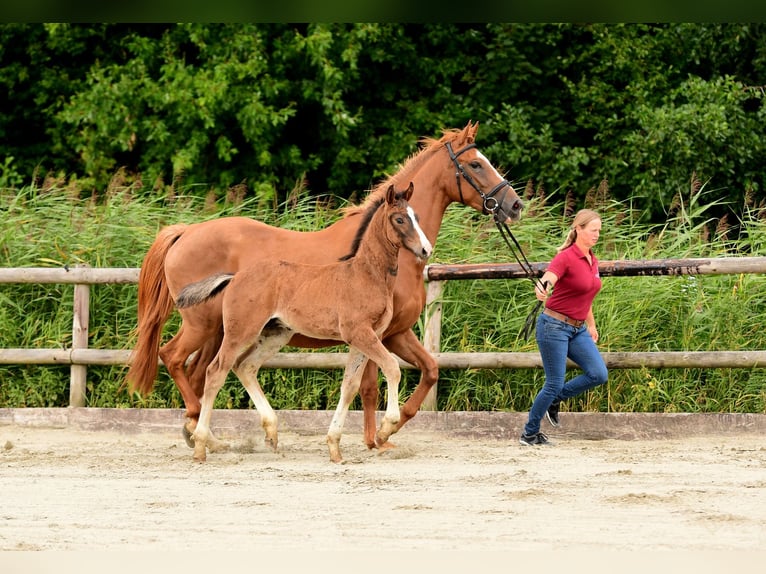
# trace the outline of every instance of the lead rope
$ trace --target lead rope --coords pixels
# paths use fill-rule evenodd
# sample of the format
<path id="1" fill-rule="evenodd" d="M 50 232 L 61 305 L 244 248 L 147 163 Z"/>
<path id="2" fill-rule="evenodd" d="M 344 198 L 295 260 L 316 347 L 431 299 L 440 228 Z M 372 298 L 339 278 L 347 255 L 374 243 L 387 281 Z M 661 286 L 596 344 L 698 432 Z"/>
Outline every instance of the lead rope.
<path id="1" fill-rule="evenodd" d="M 526 277 L 530 279 L 536 288 L 539 288 L 544 293 L 549 283 L 540 281 L 526 257 L 520 245 L 506 224 L 495 219 L 495 223 L 501 235 L 520 266 L 524 271 Z M 537 300 L 532 310 L 528 315 L 520 332 L 519 336 L 527 340 L 534 330 L 536 325 L 536 319 L 544 302 Z M 509 240 L 509 237 L 513 242 L 513 246 Z"/>
<path id="2" fill-rule="evenodd" d="M 504 179 L 485 195 L 480 188 L 464 169 L 458 160 L 459 156 L 468 150 L 476 147 L 474 143 L 470 143 L 456 153 L 452 149 L 451 142 L 447 142 L 445 146 L 456 169 L 455 176 L 461 203 L 464 203 L 461 181 L 461 176 L 475 189 L 483 200 L 483 207 L 486 213 L 492 214 L 501 235 L 526 275 L 536 287 L 540 287 L 544 292 L 547 286 L 547 282 L 543 283 L 537 278 L 520 245 L 506 224 L 498 220 L 498 211 L 500 204 L 494 196 L 505 187 L 511 187 L 510 183 Z M 536 317 L 542 305 L 542 301 L 538 301 L 528 316 L 520 334 L 526 340 L 534 329 Z M 515 249 L 509 240 L 508 236 L 512 239 Z"/>

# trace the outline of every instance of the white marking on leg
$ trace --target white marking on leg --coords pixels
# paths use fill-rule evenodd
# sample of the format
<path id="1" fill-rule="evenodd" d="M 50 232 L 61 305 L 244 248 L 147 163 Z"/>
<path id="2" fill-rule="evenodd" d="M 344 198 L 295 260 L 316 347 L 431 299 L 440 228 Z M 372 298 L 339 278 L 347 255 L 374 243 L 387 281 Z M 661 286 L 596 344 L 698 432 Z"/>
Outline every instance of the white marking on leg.
<path id="1" fill-rule="evenodd" d="M 349 347 L 349 357 L 345 368 L 343 380 L 341 386 L 340 398 L 328 430 L 327 440 L 331 450 L 330 454 L 334 461 L 334 454 L 340 457 L 339 444 L 346 416 L 351 402 L 358 391 L 361 383 L 361 378 L 368 359 L 357 349 Z"/>

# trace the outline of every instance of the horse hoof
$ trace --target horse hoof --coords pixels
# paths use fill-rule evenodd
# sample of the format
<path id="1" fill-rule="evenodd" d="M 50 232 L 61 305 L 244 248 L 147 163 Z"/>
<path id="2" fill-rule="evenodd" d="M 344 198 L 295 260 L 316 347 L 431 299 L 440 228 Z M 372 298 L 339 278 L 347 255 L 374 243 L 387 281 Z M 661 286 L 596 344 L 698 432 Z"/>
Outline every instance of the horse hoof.
<path id="1" fill-rule="evenodd" d="M 338 463 L 342 462 L 342 458 L 339 446 L 339 441 L 329 436 L 327 438 L 328 451 L 329 450 L 330 461 L 334 463 Z"/>
<path id="2" fill-rule="evenodd" d="M 391 433 L 385 433 L 382 431 L 378 431 L 375 436 L 375 446 L 380 450 L 387 449 L 385 445 L 388 444 L 388 439 L 391 435 Z"/>
<path id="3" fill-rule="evenodd" d="M 182 428 L 182 434 L 185 441 L 188 447 L 193 449 L 195 445 L 194 439 L 193 438 L 192 433 L 185 424 Z"/>
<path id="4" fill-rule="evenodd" d="M 390 442 L 391 441 L 387 441 L 380 445 L 376 445 L 379 452 L 379 454 L 381 454 L 387 451 L 392 450 L 396 448 L 396 445 Z"/>

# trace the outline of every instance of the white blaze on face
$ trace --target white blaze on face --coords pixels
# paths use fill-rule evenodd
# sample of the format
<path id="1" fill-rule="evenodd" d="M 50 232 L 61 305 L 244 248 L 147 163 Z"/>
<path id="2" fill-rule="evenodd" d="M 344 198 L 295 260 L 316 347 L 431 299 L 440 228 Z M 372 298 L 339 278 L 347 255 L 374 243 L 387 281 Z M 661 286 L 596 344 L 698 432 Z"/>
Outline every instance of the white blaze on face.
<path id="1" fill-rule="evenodd" d="M 504 181 L 504 179 L 497 170 L 481 152 L 477 150 L 477 154 L 481 159 L 485 161 L 486 165 L 490 168 L 501 181 Z M 502 210 L 502 206 L 499 201 L 498 206 L 499 210 L 495 213 L 495 217 L 497 217 L 499 213 L 506 213 Z M 506 182 L 510 191 L 514 191 L 510 183 Z M 511 216 L 507 214 L 506 222 L 511 222 Z"/>
<path id="2" fill-rule="evenodd" d="M 430 256 L 432 250 L 432 246 L 419 224 L 415 213 L 411 206 L 408 206 L 407 209 L 408 214 L 418 234 L 423 248 L 426 253 L 426 256 Z"/>
<path id="3" fill-rule="evenodd" d="M 496 169 L 489 161 L 480 151 L 476 150 L 477 151 L 477 155 L 488 165 L 498 178 L 498 179 L 502 180 L 503 179 L 497 171 Z"/>

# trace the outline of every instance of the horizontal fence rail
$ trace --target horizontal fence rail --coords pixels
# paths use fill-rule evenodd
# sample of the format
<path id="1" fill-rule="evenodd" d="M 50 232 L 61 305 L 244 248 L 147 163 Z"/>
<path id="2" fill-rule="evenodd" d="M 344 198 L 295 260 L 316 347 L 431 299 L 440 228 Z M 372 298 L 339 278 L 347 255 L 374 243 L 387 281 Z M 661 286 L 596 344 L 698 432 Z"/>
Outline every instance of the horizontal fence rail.
<path id="1" fill-rule="evenodd" d="M 131 358 L 131 350 L 88 349 L 89 286 L 97 284 L 134 284 L 138 282 L 139 268 L 94 268 L 77 266 L 60 268 L 0 268 L 0 283 L 29 283 L 73 284 L 75 288 L 73 316 L 73 346 L 69 349 L 0 349 L 0 364 L 69 365 L 71 370 L 70 385 L 70 406 L 85 406 L 86 370 L 88 365 L 129 365 Z M 528 277 L 519 263 L 487 263 L 483 264 L 429 264 L 424 271 L 428 294 L 424 322 L 423 344 L 433 354 L 441 369 L 509 369 L 542 368 L 542 361 L 538 352 L 512 352 L 464 353 L 442 352 L 440 348 L 441 322 L 441 294 L 445 280 L 521 279 Z M 766 351 L 698 351 L 608 352 L 601 353 L 609 369 L 659 368 L 766 368 Z M 718 258 L 599 261 L 600 276 L 662 276 L 766 273 L 766 257 L 743 257 L 739 258 Z M 344 369 L 348 354 L 341 352 L 281 352 L 264 364 L 266 368 L 303 368 Z M 437 389 L 433 388 L 423 406 L 426 410 L 435 408 Z M 531 263 L 534 272 L 541 275 L 547 263 Z M 415 367 L 400 360 L 401 367 L 407 369 Z"/>
<path id="2" fill-rule="evenodd" d="M 623 260 L 599 261 L 599 272 L 601 276 L 663 276 L 762 273 L 766 272 L 766 257 L 739 257 L 734 258 L 665 259 L 649 260 Z M 485 263 L 481 264 L 440 264 L 428 265 L 424 271 L 425 280 L 431 281 L 481 279 L 517 279 L 526 278 L 526 271 L 517 263 Z M 532 270 L 541 277 L 548 263 L 531 263 Z"/>

